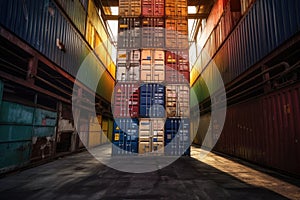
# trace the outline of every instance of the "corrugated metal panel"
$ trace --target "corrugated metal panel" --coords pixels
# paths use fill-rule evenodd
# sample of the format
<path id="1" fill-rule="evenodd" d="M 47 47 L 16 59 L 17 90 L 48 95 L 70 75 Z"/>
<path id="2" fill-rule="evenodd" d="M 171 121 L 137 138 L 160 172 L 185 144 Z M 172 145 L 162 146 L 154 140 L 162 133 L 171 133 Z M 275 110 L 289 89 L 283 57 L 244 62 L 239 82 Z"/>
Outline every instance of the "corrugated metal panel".
<path id="1" fill-rule="evenodd" d="M 140 79 L 140 51 L 138 50 L 127 51 L 125 50 L 120 50 L 118 51 L 117 62 L 117 81 L 125 82 L 130 81 L 139 81 Z"/>
<path id="2" fill-rule="evenodd" d="M 56 0 L 61 6 L 73 22 L 83 35 L 85 34 L 86 17 L 87 13 L 86 14 L 84 6 L 80 0 Z"/>
<path id="3" fill-rule="evenodd" d="M 139 85 L 136 83 L 118 83 L 115 88 L 114 93 L 114 98 L 113 113 L 114 117 L 120 118 L 129 117 L 134 118 L 139 116 L 139 94 L 140 96 L 139 89 Z"/>
<path id="4" fill-rule="evenodd" d="M 295 174 L 300 174 L 300 148 L 299 144 L 300 132 L 299 134 L 300 127 L 299 123 L 300 115 L 299 99 L 300 95 L 300 85 L 298 85 L 284 89 L 266 96 L 262 99 L 260 103 L 263 110 L 263 121 L 265 137 L 265 157 L 264 157 L 266 164 L 278 169 L 286 171 Z"/>
<path id="5" fill-rule="evenodd" d="M 186 17 L 188 13 L 187 7 L 188 8 L 187 4 L 187 0 L 166 0 L 165 7 L 166 16 L 169 17 L 169 16 L 178 17 L 178 16 L 182 17 Z"/>
<path id="6" fill-rule="evenodd" d="M 140 18 L 120 18 L 119 20 L 119 24 L 118 43 L 118 48 L 121 49 L 129 49 L 127 48 L 140 49 L 141 47 L 141 23 Z"/>
<path id="7" fill-rule="evenodd" d="M 119 0 L 119 15 L 123 17 L 137 17 L 141 15 L 141 0 Z"/>
<path id="8" fill-rule="evenodd" d="M 153 118 L 154 117 L 156 118 L 165 117 L 165 108 L 164 110 L 165 102 L 165 88 L 163 85 L 157 84 L 145 84 L 140 87 L 140 117 L 149 117 Z"/>
<path id="9" fill-rule="evenodd" d="M 140 119 L 139 130 L 139 154 L 149 153 L 154 154 L 162 154 L 164 151 L 164 126 L 165 120 L 163 119 L 155 119 L 151 118 L 153 119 Z"/>
<path id="10" fill-rule="evenodd" d="M 198 58 L 201 62 L 200 66 L 195 67 L 204 67 L 209 63 L 213 61 L 217 62 L 224 61 L 223 69 L 222 71 L 227 73 L 222 75 L 225 79 L 225 84 L 230 82 L 248 69 L 254 64 L 270 53 L 276 48 L 280 46 L 285 41 L 300 31 L 300 12 L 299 14 L 300 5 L 294 0 L 289 0 L 283 5 L 281 1 L 269 1 L 257 0 L 253 5 L 247 14 L 236 27 L 235 29 L 225 42 L 222 48 L 218 53 L 215 60 L 211 60 L 211 58 L 201 54 Z M 215 77 L 214 73 L 211 77 Z M 193 77 L 193 81 L 197 79 Z M 299 7 L 299 10 L 294 8 Z M 203 54 L 207 53 L 204 50 Z M 284 23 L 288 21 L 291 23 Z"/>
<path id="11" fill-rule="evenodd" d="M 1 106 L 0 119 L 0 133 L 0 172 L 8 171 L 17 167 L 20 167 L 30 162 L 31 143 L 32 139 L 33 128 L 32 124 L 34 119 L 34 108 L 28 107 L 13 103 L 3 101 Z"/>
<path id="12" fill-rule="evenodd" d="M 142 19 L 142 48 L 164 48 L 165 40 L 165 39 L 164 18 L 151 18 L 147 17 Z"/>
<path id="13" fill-rule="evenodd" d="M 223 131 L 215 148 L 215 150 L 242 158 L 254 162 L 294 174 L 300 175 L 300 150 L 299 141 L 300 135 L 298 130 L 300 129 L 299 125 L 300 109 L 299 103 L 300 91 L 300 85 L 298 84 L 280 90 L 251 101 L 229 107 L 227 111 L 227 115 Z M 202 122 L 203 118 L 199 121 Z M 209 120 L 205 123 L 208 124 Z M 215 125 L 218 126 L 217 122 Z"/>
<path id="14" fill-rule="evenodd" d="M 190 137 L 190 123 L 189 119 L 182 119 L 178 118 L 180 119 L 167 119 L 165 126 L 165 143 L 166 147 L 165 148 L 165 154 L 168 155 L 174 156 L 175 155 L 181 155 L 185 153 L 185 151 L 187 155 L 189 155 Z"/>
<path id="15" fill-rule="evenodd" d="M 177 85 L 167 85 L 166 88 L 166 110 L 167 116 L 168 118 L 173 117 L 181 117 L 188 118 L 190 115 L 190 101 L 189 103 L 190 95 L 189 86 L 187 85 L 181 85 L 175 84 Z"/>
<path id="16" fill-rule="evenodd" d="M 142 50 L 141 71 L 141 75 L 140 80 L 146 82 L 163 82 L 165 79 L 165 56 L 164 51 L 156 50 Z"/>
<path id="17" fill-rule="evenodd" d="M 148 17 L 162 17 L 164 16 L 165 6 L 165 0 L 142 0 L 142 15 Z"/>
<path id="18" fill-rule="evenodd" d="M 51 1 L 45 5 L 43 1 L 34 0 L 29 3 L 25 1 L 0 1 L 0 23 L 13 32 L 51 60 L 70 74 L 76 77 L 78 69 L 90 51 L 81 37 L 67 21 L 62 15 L 54 3 Z M 114 81 L 112 77 L 109 77 L 108 73 L 104 72 L 107 80 L 105 80 L 107 85 L 113 85 Z M 57 39 L 64 43 L 65 51 L 61 51 L 57 46 Z M 96 61 L 94 67 L 99 69 L 92 72 L 94 73 L 105 67 Z M 110 98 L 105 98 L 109 101 L 110 101 Z M 112 87 L 110 91 L 112 93 Z M 102 92 L 98 93 L 102 95 Z"/>
<path id="19" fill-rule="evenodd" d="M 186 18 L 171 18 L 173 19 L 167 18 L 166 21 L 166 29 L 165 27 L 166 35 L 166 48 L 173 49 L 187 49 L 189 45 L 188 42 L 188 22 Z"/>

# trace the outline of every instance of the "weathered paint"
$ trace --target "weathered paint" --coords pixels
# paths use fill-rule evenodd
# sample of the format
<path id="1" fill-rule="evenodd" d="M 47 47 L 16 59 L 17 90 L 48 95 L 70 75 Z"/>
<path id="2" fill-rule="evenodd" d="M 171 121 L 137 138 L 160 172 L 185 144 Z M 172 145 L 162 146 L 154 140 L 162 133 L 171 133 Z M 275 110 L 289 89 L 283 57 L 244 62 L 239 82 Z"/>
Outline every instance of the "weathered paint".
<path id="1" fill-rule="evenodd" d="M 192 75 L 197 77 L 191 77 L 192 85 L 196 84 L 198 78 L 205 73 L 210 74 L 212 80 L 214 81 L 215 73 L 204 71 L 211 70 L 213 63 L 216 63 L 226 84 L 232 81 L 256 63 L 277 48 L 300 31 L 300 20 L 299 16 L 300 4 L 295 0 L 289 0 L 285 2 L 272 0 L 270 1 L 257 0 L 241 20 L 228 37 L 225 35 L 224 43 L 220 49 L 215 43 L 211 43 L 211 38 L 208 39 L 204 47 L 200 49 L 200 54 L 194 68 L 200 73 L 192 73 Z M 219 37 L 214 34 L 213 32 L 212 37 Z"/>
<path id="2" fill-rule="evenodd" d="M 53 1 L 44 1 L 34 0 L 29 2 L 25 1 L 14 1 L 0 1 L 0 21 L 1 25 L 8 29 L 26 42 L 39 52 L 73 76 L 76 77 L 78 70 L 86 56 L 91 52 L 89 47 L 82 36 L 64 16 Z M 102 89 L 98 89 L 97 93 L 108 101 L 110 101 L 114 83 L 114 75 L 110 75 L 106 68 L 105 68 L 108 64 L 97 59 L 96 56 L 91 56 L 93 63 L 91 74 L 98 75 L 102 72 L 103 74 L 101 81 L 105 81 L 99 83 Z M 104 83 L 107 89 L 103 90 Z M 114 73 L 114 68 L 112 67 L 111 72 Z M 109 66 L 114 66 L 109 61 Z"/>
<path id="3" fill-rule="evenodd" d="M 281 89 L 253 100 L 238 104 L 228 107 L 226 119 L 222 133 L 214 149 L 217 151 L 242 158 L 246 160 L 293 174 L 300 175 L 300 148 L 299 141 L 300 135 L 299 131 L 300 127 L 299 121 L 300 117 L 300 108 L 299 104 L 300 90 L 300 83 Z M 212 119 L 210 114 L 201 116 L 198 132 L 194 142 L 210 148 L 214 141 L 215 142 L 218 136 L 214 130 L 218 129 L 219 123 L 216 118 Z M 212 137 L 208 139 L 206 144 L 202 144 L 207 132 L 211 134 Z M 213 121 L 211 129 L 208 129 L 211 119 Z"/>

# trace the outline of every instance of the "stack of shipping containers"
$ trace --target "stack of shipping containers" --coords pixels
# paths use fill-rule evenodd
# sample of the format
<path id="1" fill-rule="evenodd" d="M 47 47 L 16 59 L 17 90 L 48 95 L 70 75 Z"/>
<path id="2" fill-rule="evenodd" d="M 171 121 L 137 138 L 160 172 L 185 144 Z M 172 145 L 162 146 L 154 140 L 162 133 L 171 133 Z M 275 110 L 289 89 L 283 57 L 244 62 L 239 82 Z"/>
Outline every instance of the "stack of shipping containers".
<path id="1" fill-rule="evenodd" d="M 189 145 L 189 60 L 188 49 L 187 4 L 187 0 L 133 0 L 129 1 L 125 0 L 119 0 L 119 19 L 117 65 L 117 83 L 114 92 L 114 105 L 113 110 L 115 121 L 114 125 L 113 144 L 113 154 L 121 154 L 136 153 L 143 154 L 147 153 L 164 155 L 181 155 Z M 172 140 L 172 144 L 168 145 Z"/>

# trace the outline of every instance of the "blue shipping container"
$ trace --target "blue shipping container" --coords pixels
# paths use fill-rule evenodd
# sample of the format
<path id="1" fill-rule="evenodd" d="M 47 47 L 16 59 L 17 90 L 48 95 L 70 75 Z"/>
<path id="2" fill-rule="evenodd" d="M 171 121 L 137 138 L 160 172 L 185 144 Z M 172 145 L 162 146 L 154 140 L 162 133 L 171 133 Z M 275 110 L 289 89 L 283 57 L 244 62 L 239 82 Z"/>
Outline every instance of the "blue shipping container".
<path id="1" fill-rule="evenodd" d="M 190 120 L 188 119 L 181 119 L 179 118 L 175 119 L 171 118 L 173 119 L 167 119 L 165 125 L 165 155 L 173 155 L 171 156 L 177 155 L 181 155 L 185 154 L 186 155 L 190 155 L 190 148 L 189 150 L 190 144 Z"/>
<path id="2" fill-rule="evenodd" d="M 136 155 L 132 153 L 138 153 L 138 142 L 136 141 L 130 141 L 122 142 L 118 141 L 120 142 L 113 142 L 112 151 L 112 155 Z"/>
<path id="3" fill-rule="evenodd" d="M 113 140 L 114 142 L 123 141 L 138 141 L 138 136 L 139 124 L 138 119 L 125 118 L 121 118 L 119 119 L 115 119 L 114 123 Z"/>
<path id="4" fill-rule="evenodd" d="M 152 83 L 154 84 L 145 84 L 141 86 L 140 93 L 140 117 L 144 118 L 153 117 L 157 118 L 161 118 L 165 117 L 165 87 L 160 84 L 156 84 Z"/>

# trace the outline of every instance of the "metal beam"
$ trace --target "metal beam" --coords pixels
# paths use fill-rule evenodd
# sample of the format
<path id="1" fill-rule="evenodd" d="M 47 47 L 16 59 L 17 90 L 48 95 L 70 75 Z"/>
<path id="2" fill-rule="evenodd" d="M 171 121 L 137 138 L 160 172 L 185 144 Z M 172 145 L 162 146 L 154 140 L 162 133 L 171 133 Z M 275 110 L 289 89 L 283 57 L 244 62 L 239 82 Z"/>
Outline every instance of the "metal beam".
<path id="1" fill-rule="evenodd" d="M 188 14 L 188 19 L 204 19 L 208 17 L 209 13 L 199 13 L 195 14 Z"/>
<path id="2" fill-rule="evenodd" d="M 188 0 L 187 2 L 188 6 L 195 6 L 204 5 L 202 4 L 206 5 L 212 3 L 210 2 L 215 2 L 211 0 Z M 110 7 L 113 6 L 119 6 L 119 0 L 97 0 L 104 6 Z"/>

